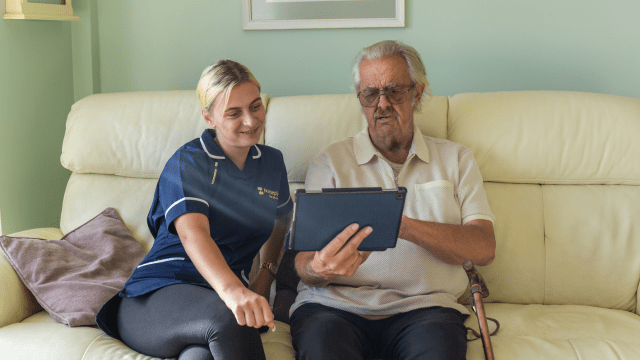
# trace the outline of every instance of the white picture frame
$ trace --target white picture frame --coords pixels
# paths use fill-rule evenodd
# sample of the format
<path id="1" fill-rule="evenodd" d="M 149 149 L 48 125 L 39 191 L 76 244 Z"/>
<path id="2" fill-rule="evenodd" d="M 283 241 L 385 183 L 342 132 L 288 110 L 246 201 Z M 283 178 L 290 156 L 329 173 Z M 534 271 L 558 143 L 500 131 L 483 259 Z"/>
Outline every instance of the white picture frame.
<path id="1" fill-rule="evenodd" d="M 242 30 L 271 30 L 294 29 L 322 29 L 345 28 L 396 28 L 405 26 L 405 0 L 400 0 L 242 0 Z M 272 6 L 277 6 L 281 9 L 295 11 L 294 7 L 300 8 L 306 6 L 321 6 L 337 14 L 331 18 L 284 18 L 277 16 L 254 16 L 253 9 L 257 6 L 263 7 Z M 376 3 L 384 2 L 387 8 L 395 9 L 395 13 L 381 17 L 368 15 L 357 16 L 349 15 L 341 16 L 340 9 L 347 7 L 352 10 L 361 7 L 369 6 Z"/>

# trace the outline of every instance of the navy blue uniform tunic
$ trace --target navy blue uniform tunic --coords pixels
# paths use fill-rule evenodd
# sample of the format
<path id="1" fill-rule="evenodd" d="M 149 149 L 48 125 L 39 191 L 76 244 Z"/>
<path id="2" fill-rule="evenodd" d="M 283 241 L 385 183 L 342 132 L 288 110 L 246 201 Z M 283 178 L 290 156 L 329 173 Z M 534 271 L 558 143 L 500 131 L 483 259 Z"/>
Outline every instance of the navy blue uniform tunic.
<path id="1" fill-rule="evenodd" d="M 247 285 L 245 274 L 249 273 L 253 259 L 272 232 L 276 216 L 288 213 L 292 208 L 285 165 L 280 151 L 264 145 L 256 145 L 250 148 L 243 171 L 239 170 L 232 160 L 227 158 L 215 140 L 216 132 L 208 128 L 199 139 L 194 139 L 177 150 L 167 163 L 159 179 L 150 211 L 147 218 L 148 226 L 155 239 L 153 247 L 131 276 L 119 294 L 124 297 L 135 297 L 168 285 L 182 283 L 210 286 L 197 270 L 189 258 L 175 230 L 174 220 L 185 213 L 201 213 L 208 217 L 212 237 L 232 271 Z"/>

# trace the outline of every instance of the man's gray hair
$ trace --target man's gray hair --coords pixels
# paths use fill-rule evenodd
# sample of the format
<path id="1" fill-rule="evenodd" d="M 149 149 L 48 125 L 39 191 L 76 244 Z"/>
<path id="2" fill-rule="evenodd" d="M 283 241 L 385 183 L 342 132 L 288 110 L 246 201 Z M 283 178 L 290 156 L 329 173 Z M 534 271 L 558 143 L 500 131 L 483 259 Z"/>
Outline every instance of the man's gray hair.
<path id="1" fill-rule="evenodd" d="M 379 42 L 363 49 L 355 58 L 352 70 L 354 82 L 354 87 L 357 93 L 360 89 L 360 69 L 362 62 L 366 59 L 370 60 L 383 58 L 388 56 L 399 55 L 406 61 L 411 79 L 415 83 L 424 85 L 424 92 L 431 97 L 431 91 L 429 87 L 429 83 L 426 76 L 426 70 L 419 54 L 414 48 L 399 41 L 388 40 Z M 420 110 L 421 104 L 418 104 L 416 111 Z"/>

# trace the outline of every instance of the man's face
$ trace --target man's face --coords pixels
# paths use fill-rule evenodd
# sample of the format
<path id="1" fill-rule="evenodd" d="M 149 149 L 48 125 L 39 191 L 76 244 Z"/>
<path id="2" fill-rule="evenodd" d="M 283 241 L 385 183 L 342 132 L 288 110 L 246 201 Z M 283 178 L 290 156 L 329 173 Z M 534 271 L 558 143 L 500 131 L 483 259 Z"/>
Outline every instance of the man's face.
<path id="1" fill-rule="evenodd" d="M 406 100 L 400 104 L 391 104 L 386 95 L 381 95 L 376 107 L 361 107 L 369 125 L 369 135 L 374 145 L 381 150 L 396 151 L 401 147 L 411 142 L 413 135 L 413 112 L 419 101 L 424 88 L 423 84 L 416 84 L 414 88 L 406 94 Z M 380 89 L 392 86 L 409 86 L 413 84 L 409 73 L 407 64 L 401 56 L 395 55 L 372 60 L 365 59 L 362 63 L 360 69 L 360 92 L 367 88 L 375 88 Z M 413 102 L 412 94 L 418 94 Z"/>

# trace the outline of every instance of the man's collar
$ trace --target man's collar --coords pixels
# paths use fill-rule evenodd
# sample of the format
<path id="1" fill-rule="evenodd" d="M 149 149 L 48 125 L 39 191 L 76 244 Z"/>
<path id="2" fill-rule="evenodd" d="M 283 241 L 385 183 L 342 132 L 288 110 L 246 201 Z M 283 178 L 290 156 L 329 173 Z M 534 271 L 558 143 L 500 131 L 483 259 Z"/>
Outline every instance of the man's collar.
<path id="1" fill-rule="evenodd" d="M 423 135 L 418 127 L 414 123 L 414 134 L 412 146 L 411 152 L 412 150 L 418 158 L 427 163 L 431 162 L 430 161 L 430 154 Z"/>
<path id="2" fill-rule="evenodd" d="M 362 165 L 370 161 L 375 156 L 381 155 L 372 142 L 370 138 L 367 125 L 364 129 L 354 136 L 354 151 L 358 165 Z M 414 124 L 412 143 L 407 158 L 414 154 L 423 161 L 427 163 L 430 161 L 428 148 L 425 142 L 424 137 L 418 127 Z"/>
<path id="3" fill-rule="evenodd" d="M 366 127 L 354 136 L 354 150 L 356 158 L 358 165 L 362 165 L 370 161 L 378 152 L 372 143 L 369 136 L 368 130 L 368 126 L 364 126 Z"/>

